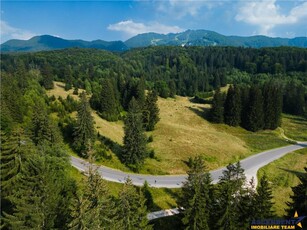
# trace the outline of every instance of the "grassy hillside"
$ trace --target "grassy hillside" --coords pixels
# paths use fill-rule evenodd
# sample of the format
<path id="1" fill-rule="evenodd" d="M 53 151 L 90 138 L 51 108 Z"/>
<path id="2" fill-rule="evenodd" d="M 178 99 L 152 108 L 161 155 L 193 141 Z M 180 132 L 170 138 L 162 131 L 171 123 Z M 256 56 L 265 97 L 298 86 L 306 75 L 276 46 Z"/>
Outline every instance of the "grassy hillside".
<path id="1" fill-rule="evenodd" d="M 284 114 L 282 120 L 282 127 L 284 130 L 285 135 L 289 138 L 299 141 L 307 141 L 307 119 L 305 119 L 301 117 L 292 115 Z"/>
<path id="2" fill-rule="evenodd" d="M 290 200 L 290 194 L 292 194 L 291 186 L 295 186 L 300 182 L 296 175 L 301 172 L 304 172 L 304 168 L 307 164 L 307 148 L 306 148 L 288 154 L 285 156 L 273 162 L 262 168 L 258 172 L 258 178 L 262 176 L 265 172 L 272 186 L 273 194 L 274 208 L 276 212 L 277 216 L 281 217 L 286 214 L 285 210 L 287 207 L 286 202 Z"/>
<path id="3" fill-rule="evenodd" d="M 214 169 L 239 160 L 244 158 L 254 153 L 264 150 L 281 146 L 288 143 L 282 139 L 277 131 L 262 131 L 255 133 L 247 131 L 239 127 L 230 127 L 226 125 L 218 124 L 213 124 L 204 119 L 203 116 L 210 107 L 209 105 L 192 103 L 187 97 L 176 97 L 175 99 L 169 98 L 167 99 L 159 98 L 158 103 L 160 110 L 160 119 L 154 131 L 147 134 L 153 136 L 153 142 L 149 144 L 149 147 L 155 150 L 156 155 L 155 159 L 147 159 L 141 173 L 162 174 L 181 174 L 185 173 L 187 169 L 186 162 L 188 158 L 200 154 L 204 157 L 208 165 L 209 169 Z M 124 133 L 122 121 L 114 122 L 109 122 L 101 118 L 93 111 L 93 115 L 95 122 L 95 126 L 101 135 L 109 138 L 115 142 L 121 145 Z M 129 169 L 122 165 L 115 154 L 110 152 L 112 159 L 108 160 L 103 160 L 99 163 L 112 167 L 127 171 Z M 72 90 L 65 92 L 62 83 L 56 82 L 54 89 L 49 91 L 48 95 L 62 96 L 64 99 L 68 94 L 72 94 Z"/>

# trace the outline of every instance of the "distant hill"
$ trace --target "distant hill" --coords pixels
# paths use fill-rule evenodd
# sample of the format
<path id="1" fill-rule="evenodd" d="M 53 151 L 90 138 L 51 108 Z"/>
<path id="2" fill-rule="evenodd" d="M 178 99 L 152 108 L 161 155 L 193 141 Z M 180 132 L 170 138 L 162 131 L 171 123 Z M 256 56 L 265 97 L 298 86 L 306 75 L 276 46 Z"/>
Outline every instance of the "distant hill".
<path id="1" fill-rule="evenodd" d="M 274 38 L 263 36 L 239 37 L 241 36 L 225 36 L 215 32 L 206 30 L 188 30 L 181 33 L 172 34 L 174 33 L 166 34 L 166 35 L 154 33 L 150 33 L 140 34 L 129 39 L 125 43 L 128 47 L 133 48 L 139 47 L 154 46 L 166 45 L 177 46 L 237 46 L 258 48 L 263 47 L 291 46 L 302 47 L 307 47 L 307 37 L 299 37 L 291 39 L 285 38 Z"/>
<path id="2" fill-rule="evenodd" d="M 85 48 L 92 48 L 105 50 L 112 51 L 124 51 L 129 48 L 121 41 L 113 41 L 109 42 L 101 40 L 90 41 L 76 40 L 68 40 L 48 35 L 43 35 L 41 36 L 36 36 L 28 40 L 21 40 L 13 39 L 1 44 L 1 52 L 30 52 L 37 51 L 54 50 L 74 47 Z"/>
<path id="3" fill-rule="evenodd" d="M 48 35 L 36 36 L 28 40 L 21 40 L 13 39 L 1 44 L 1 52 L 27 52 L 51 50 L 61 49 L 74 47 L 83 48 L 92 48 L 113 51 L 125 51 L 130 48 L 134 48 L 152 46 L 234 46 L 258 48 L 265 47 L 291 46 L 307 48 L 307 37 L 298 37 L 290 39 L 286 38 L 275 38 L 263 36 L 252 36 L 248 37 L 232 36 L 225 36 L 215 32 L 206 30 L 188 30 L 177 34 L 172 33 L 168 34 L 148 33 L 140 34 L 133 37 L 124 42 L 120 41 L 111 41 L 109 42 L 101 40 L 90 41 L 78 40 L 68 40 Z"/>

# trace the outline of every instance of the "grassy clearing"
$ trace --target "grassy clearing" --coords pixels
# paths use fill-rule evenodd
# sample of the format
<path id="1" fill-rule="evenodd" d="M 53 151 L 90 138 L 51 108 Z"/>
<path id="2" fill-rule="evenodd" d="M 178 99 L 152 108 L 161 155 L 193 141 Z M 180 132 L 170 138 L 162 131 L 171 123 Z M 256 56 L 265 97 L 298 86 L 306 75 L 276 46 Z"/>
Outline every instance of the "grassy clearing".
<path id="1" fill-rule="evenodd" d="M 295 186 L 300 182 L 296 175 L 297 173 L 304 172 L 304 168 L 307 164 L 307 148 L 305 148 L 300 150 L 290 153 L 283 157 L 273 162 L 262 168 L 258 172 L 258 178 L 260 178 L 265 172 L 268 177 L 269 181 L 271 182 L 273 193 L 274 208 L 276 211 L 277 216 L 281 217 L 285 215 L 285 210 L 287 207 L 286 202 L 290 200 L 290 194 L 292 194 L 291 187 Z"/>
<path id="2" fill-rule="evenodd" d="M 154 202 L 154 206 L 152 210 L 148 210 L 151 211 L 149 212 L 156 211 L 163 209 L 168 209 L 176 207 L 176 200 L 179 194 L 180 190 L 180 189 L 157 188 L 156 188 L 149 188 L 152 194 Z M 119 194 L 121 190 L 122 192 L 123 184 L 117 183 L 115 182 L 105 181 L 109 190 L 110 194 L 115 197 L 118 197 L 118 193 Z M 71 166 L 68 170 L 68 172 L 69 176 L 75 179 L 78 185 L 82 185 L 82 181 L 84 177 L 84 175 L 79 171 L 75 168 Z"/>
<path id="3" fill-rule="evenodd" d="M 153 142 L 148 145 L 150 148 L 155 150 L 155 159 L 146 159 L 144 167 L 139 173 L 160 174 L 182 174 L 186 172 L 187 168 L 186 162 L 189 158 L 200 154 L 204 157 L 210 170 L 217 168 L 244 158 L 252 154 L 265 150 L 282 146 L 288 143 L 282 139 L 277 131 L 262 131 L 255 133 L 247 131 L 239 127 L 230 127 L 226 125 L 216 124 L 212 124 L 202 117 L 209 109 L 211 105 L 205 104 L 197 104 L 192 102 L 186 97 L 178 97 L 174 99 L 170 98 L 167 99 L 159 98 L 158 103 L 160 110 L 160 119 L 154 131 L 147 134 L 153 136 Z M 109 122 L 101 118 L 93 110 L 93 115 L 96 129 L 102 135 L 109 138 L 117 144 L 122 145 L 123 135 L 123 121 Z M 119 160 L 117 155 L 110 151 L 111 159 L 105 159 L 97 163 L 122 170 L 129 171 Z M 65 92 L 63 87 L 63 83 L 55 82 L 55 88 L 47 93 L 50 95 L 60 96 L 64 97 L 68 94 L 72 94 L 72 90 Z"/>
<path id="4" fill-rule="evenodd" d="M 161 99 L 160 97 L 158 102 L 160 110 L 160 115 L 161 119 L 157 125 L 156 130 L 152 132 L 154 140 L 150 145 L 155 151 L 157 157 L 160 161 L 150 159 L 146 161 L 145 169 L 149 170 L 162 171 L 172 174 L 186 173 L 187 167 L 185 162 L 188 158 L 201 154 L 207 162 L 209 169 L 213 169 L 219 167 L 246 157 L 252 154 L 260 151 L 285 145 L 288 143 L 280 138 L 277 132 L 271 131 L 263 131 L 255 133 L 247 131 L 239 127 L 230 127 L 226 125 L 212 124 L 203 118 L 203 114 L 209 109 L 209 105 L 197 104 L 193 103 L 186 97 L 176 97 L 176 99 Z"/>
<path id="5" fill-rule="evenodd" d="M 65 86 L 65 83 L 56 81 L 54 81 L 54 88 L 52 89 L 47 91 L 47 95 L 50 96 L 54 95 L 56 98 L 61 97 L 64 99 L 69 95 L 73 97 L 73 98 L 77 100 L 79 99 L 78 95 L 74 95 L 73 93 L 74 89 L 71 89 L 67 91 L 64 90 Z M 85 91 L 84 89 L 80 89 L 78 90 L 79 94 Z"/>
<path id="6" fill-rule="evenodd" d="M 307 141 L 307 119 L 297 116 L 285 114 L 283 114 L 282 121 L 282 128 L 284 129 L 285 133 L 286 136 L 292 139 L 299 141 Z"/>
<path id="7" fill-rule="evenodd" d="M 158 211 L 164 209 L 168 209 L 176 207 L 176 199 L 178 196 L 180 189 L 157 188 L 156 188 L 149 188 L 152 194 L 154 202 L 154 206 L 152 210 L 148 210 L 151 211 Z M 112 196 L 118 197 L 118 195 L 122 189 L 123 188 L 123 184 L 118 183 L 114 182 L 106 181 L 106 185 L 107 184 Z"/>

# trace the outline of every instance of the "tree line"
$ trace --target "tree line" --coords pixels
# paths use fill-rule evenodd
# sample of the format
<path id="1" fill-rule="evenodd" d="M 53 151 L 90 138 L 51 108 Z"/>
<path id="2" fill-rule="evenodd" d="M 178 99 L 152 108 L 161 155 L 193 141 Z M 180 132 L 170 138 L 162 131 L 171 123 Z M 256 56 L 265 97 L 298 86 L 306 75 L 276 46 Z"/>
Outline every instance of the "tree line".
<path id="1" fill-rule="evenodd" d="M 240 126 L 251 131 L 256 131 L 264 129 L 275 129 L 281 125 L 281 112 L 297 115 L 304 116 L 306 115 L 306 102 L 304 98 L 304 88 L 301 84 L 297 84 L 297 82 L 293 81 L 288 82 L 284 87 L 282 83 L 275 80 L 269 80 L 261 85 L 257 84 L 253 84 L 252 86 L 238 85 L 230 85 L 230 86 L 226 93 L 222 93 L 220 89 L 217 89 L 214 94 L 212 101 L 212 107 L 209 114 L 209 119 L 215 123 L 224 123 L 231 126 Z M 283 94 L 283 87 L 285 88 L 285 92 Z"/>
<path id="2" fill-rule="evenodd" d="M 247 181 L 242 168 L 239 162 L 235 164 L 229 164 L 224 171 L 217 184 L 213 186 L 211 177 L 202 158 L 198 156 L 190 160 L 190 164 L 187 178 L 182 187 L 178 204 L 181 209 L 180 218 L 182 222 L 181 229 L 223 229 L 227 230 L 244 229 L 249 229 L 253 220 L 259 220 L 276 218 L 274 212 L 273 203 L 272 189 L 269 181 L 265 174 L 260 179 L 256 189 L 254 180 Z M 296 211 L 302 216 L 306 215 L 306 198 L 305 194 L 307 190 L 307 167 L 304 172 L 299 176 L 300 182 L 298 185 L 292 188 L 291 202 L 287 202 L 287 216 L 284 218 L 289 218 L 293 217 Z M 307 223 L 306 219 L 303 224 Z"/>

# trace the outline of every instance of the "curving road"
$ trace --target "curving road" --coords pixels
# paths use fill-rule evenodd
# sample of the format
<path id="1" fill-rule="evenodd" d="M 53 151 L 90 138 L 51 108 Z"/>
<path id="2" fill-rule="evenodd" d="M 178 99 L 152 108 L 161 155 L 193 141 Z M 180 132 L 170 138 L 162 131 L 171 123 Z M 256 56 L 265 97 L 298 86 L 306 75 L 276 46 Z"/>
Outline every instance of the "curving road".
<path id="1" fill-rule="evenodd" d="M 127 173 L 114 169 L 103 166 L 97 166 L 98 171 L 102 177 L 102 178 L 106 180 L 120 183 L 124 183 L 127 177 L 130 177 L 134 185 L 142 186 L 146 180 L 151 187 L 177 188 L 181 187 L 187 176 L 188 175 L 163 175 L 165 176 L 151 175 L 139 174 Z M 245 171 L 245 174 L 248 180 L 252 178 L 257 179 L 257 172 L 260 168 L 281 157 L 290 152 L 307 147 L 307 142 L 299 142 L 296 144 L 270 150 L 256 154 L 242 160 L 241 159 L 241 164 Z M 88 169 L 89 163 L 83 159 L 71 156 L 71 164 L 76 168 L 81 171 L 85 171 Z M 222 175 L 222 171 L 225 170 L 225 167 L 216 170 L 210 171 L 213 181 L 213 183 L 217 183 L 218 179 Z"/>

